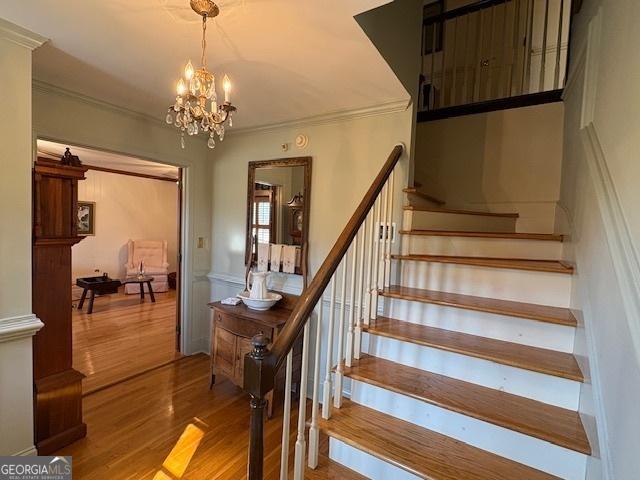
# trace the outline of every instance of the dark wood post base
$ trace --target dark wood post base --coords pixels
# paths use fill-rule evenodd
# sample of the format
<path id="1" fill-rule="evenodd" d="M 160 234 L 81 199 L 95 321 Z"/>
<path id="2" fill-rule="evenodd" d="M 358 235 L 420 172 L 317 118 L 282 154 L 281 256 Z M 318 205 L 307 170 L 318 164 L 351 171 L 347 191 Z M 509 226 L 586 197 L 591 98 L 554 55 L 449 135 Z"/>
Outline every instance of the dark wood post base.
<path id="1" fill-rule="evenodd" d="M 250 402 L 250 431 L 249 454 L 248 469 L 247 476 L 248 480 L 263 480 L 264 447 L 263 442 L 263 432 L 265 419 L 264 414 L 267 403 L 265 399 L 252 396 Z"/>

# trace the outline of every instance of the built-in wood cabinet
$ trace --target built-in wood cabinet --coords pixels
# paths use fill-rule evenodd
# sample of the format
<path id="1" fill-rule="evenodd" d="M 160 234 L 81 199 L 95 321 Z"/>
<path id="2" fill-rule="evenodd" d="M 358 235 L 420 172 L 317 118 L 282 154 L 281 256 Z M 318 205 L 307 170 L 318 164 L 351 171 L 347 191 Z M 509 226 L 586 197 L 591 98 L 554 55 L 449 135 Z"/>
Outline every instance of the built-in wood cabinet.
<path id="1" fill-rule="evenodd" d="M 215 384 L 219 375 L 226 377 L 239 387 L 243 386 L 244 361 L 246 355 L 252 351 L 253 347 L 251 341 L 252 337 L 261 333 L 267 336 L 273 342 L 286 324 L 293 306 L 299 297 L 292 295 L 283 294 L 283 299 L 270 310 L 262 312 L 248 309 L 243 303 L 236 306 L 224 305 L 218 302 L 208 304 L 212 310 L 211 369 L 211 387 Z M 274 390 L 266 396 L 268 402 L 267 413 L 270 418 L 273 413 L 273 407 L 283 403 L 285 372 L 283 367 L 277 376 Z M 302 339 L 300 336 L 294 348 L 292 385 L 294 392 L 298 395 L 302 352 Z"/>

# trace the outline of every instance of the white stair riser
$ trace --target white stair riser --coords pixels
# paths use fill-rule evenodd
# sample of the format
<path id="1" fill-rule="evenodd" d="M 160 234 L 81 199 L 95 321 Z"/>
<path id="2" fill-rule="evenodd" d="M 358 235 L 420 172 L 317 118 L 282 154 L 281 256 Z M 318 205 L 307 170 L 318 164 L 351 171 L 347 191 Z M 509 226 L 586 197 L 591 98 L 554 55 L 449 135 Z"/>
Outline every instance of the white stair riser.
<path id="1" fill-rule="evenodd" d="M 372 480 L 421 480 L 419 477 L 374 456 L 349 445 L 335 438 L 330 437 L 329 442 L 329 458 L 335 462 L 339 463 L 351 469 Z"/>
<path id="2" fill-rule="evenodd" d="M 580 382 L 510 366 L 482 359 L 407 342 L 372 334 L 363 334 L 362 351 L 371 355 L 405 365 L 521 396 L 572 410 L 577 410 L 580 390 Z"/>
<path id="3" fill-rule="evenodd" d="M 425 211 L 420 211 L 404 210 L 403 227 L 405 230 L 416 229 L 424 229 L 454 231 L 512 232 L 516 231 L 516 219 L 514 218 L 478 215 L 457 214 Z"/>
<path id="4" fill-rule="evenodd" d="M 587 459 L 585 455 L 530 436 L 458 413 L 382 388 L 359 381 L 352 381 L 351 400 L 368 407 L 453 438 L 473 446 L 559 477 L 569 480 L 584 480 Z"/>
<path id="5" fill-rule="evenodd" d="M 513 269 L 485 267 L 420 261 L 401 260 L 401 286 L 408 287 L 433 290 L 507 300 L 562 307 L 568 307 L 570 298 L 572 276 L 560 273 L 518 270 Z"/>
<path id="6" fill-rule="evenodd" d="M 522 258 L 542 260 L 556 260 L 562 258 L 562 243 L 551 241 L 469 237 L 459 237 L 420 235 L 402 235 L 402 254 L 448 255 L 455 256 L 469 256 L 499 258 Z"/>
<path id="7" fill-rule="evenodd" d="M 575 327 L 552 324 L 538 321 L 438 305 L 398 299 L 386 299 L 382 312 L 384 316 L 412 323 L 424 325 L 526 345 L 572 353 L 575 334 Z"/>

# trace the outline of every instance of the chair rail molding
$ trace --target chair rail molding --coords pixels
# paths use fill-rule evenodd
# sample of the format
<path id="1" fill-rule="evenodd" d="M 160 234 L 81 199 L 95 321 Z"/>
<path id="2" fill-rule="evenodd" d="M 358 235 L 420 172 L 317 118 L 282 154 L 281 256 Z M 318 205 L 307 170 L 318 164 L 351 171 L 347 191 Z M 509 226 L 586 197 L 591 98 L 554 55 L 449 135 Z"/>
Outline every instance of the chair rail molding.
<path id="1" fill-rule="evenodd" d="M 29 30 L 12 23 L 6 20 L 0 18 L 0 38 L 4 39 L 21 46 L 33 50 L 39 47 L 48 41 L 49 39 Z"/>
<path id="2" fill-rule="evenodd" d="M 41 329 L 44 325 L 38 317 L 34 314 L 25 314 L 27 315 L 17 316 L 0 319 L 0 343 L 16 340 L 22 338 L 33 336 L 37 331 Z"/>

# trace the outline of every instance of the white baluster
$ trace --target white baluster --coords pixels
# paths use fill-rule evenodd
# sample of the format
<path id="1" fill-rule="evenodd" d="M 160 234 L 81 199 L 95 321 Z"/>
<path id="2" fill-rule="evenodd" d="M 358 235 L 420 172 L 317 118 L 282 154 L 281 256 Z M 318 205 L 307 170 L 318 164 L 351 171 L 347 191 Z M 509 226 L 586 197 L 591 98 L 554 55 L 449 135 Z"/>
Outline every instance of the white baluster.
<path id="1" fill-rule="evenodd" d="M 363 300 L 364 278 L 365 246 L 366 246 L 366 233 L 367 227 L 366 222 L 363 222 L 359 235 L 360 243 L 359 249 L 360 255 L 358 266 L 357 299 L 356 322 L 354 340 L 354 355 L 355 359 L 360 359 L 361 353 L 362 328 L 361 326 L 363 310 Z"/>
<path id="2" fill-rule="evenodd" d="M 385 231 L 386 234 L 385 239 L 386 250 L 385 255 L 385 266 L 384 287 L 387 288 L 390 286 L 391 269 L 391 247 L 393 231 L 392 225 L 393 215 L 393 206 L 394 184 L 394 177 L 395 169 L 391 173 L 388 186 L 389 188 L 387 218 L 386 223 L 387 227 Z"/>
<path id="3" fill-rule="evenodd" d="M 385 263 L 386 246 L 386 242 L 388 227 L 387 221 L 388 209 L 389 185 L 388 180 L 384 186 L 382 198 L 382 212 L 381 223 L 382 227 L 381 232 L 381 238 L 379 241 L 379 256 L 378 260 L 380 264 L 378 268 L 377 285 L 377 290 L 383 289 L 384 285 L 386 262 Z"/>
<path id="4" fill-rule="evenodd" d="M 374 222 L 376 205 L 374 204 L 368 215 L 368 221 L 369 237 L 367 243 L 367 251 L 366 270 L 363 287 L 365 295 L 365 309 L 363 317 L 365 325 L 369 325 L 370 315 L 371 315 L 372 295 L 371 273 L 372 267 L 374 244 Z"/>
<path id="5" fill-rule="evenodd" d="M 319 400 L 320 376 L 320 362 L 321 340 L 322 324 L 323 306 L 322 297 L 318 303 L 316 323 L 315 348 L 314 363 L 313 389 L 312 404 L 312 414 L 311 423 L 309 431 L 309 443 L 308 466 L 314 470 L 318 464 L 319 438 L 318 418 Z"/>
<path id="6" fill-rule="evenodd" d="M 370 319 L 374 321 L 377 317 L 379 280 L 380 260 L 380 229 L 382 205 L 382 194 L 379 194 L 377 201 L 378 205 L 376 209 L 376 217 L 374 229 L 374 235 L 372 239 L 374 247 L 374 251 L 372 268 L 371 287 L 372 291 L 371 300 Z"/>
<path id="7" fill-rule="evenodd" d="M 344 341 L 345 319 L 346 297 L 348 251 L 343 258 L 342 264 L 341 291 L 341 300 L 340 313 L 338 327 L 337 363 L 336 369 L 334 391 L 334 407 L 340 408 L 342 403 L 343 372 L 344 370 Z"/>
<path id="8" fill-rule="evenodd" d="M 346 367 L 351 367 L 353 358 L 354 334 L 354 320 L 356 304 L 355 303 L 356 277 L 357 258 L 358 246 L 358 233 L 351 244 L 352 254 L 350 278 L 351 278 L 350 284 L 349 307 L 348 327 L 346 341 L 346 350 L 345 361 Z"/>
<path id="9" fill-rule="evenodd" d="M 304 328 L 300 388 L 298 415 L 298 425 L 297 438 L 295 446 L 294 471 L 294 480 L 302 480 L 304 477 L 306 443 L 305 438 L 305 427 L 307 388 L 308 367 L 309 327 L 309 321 L 307 321 Z"/>
<path id="10" fill-rule="evenodd" d="M 327 346 L 326 369 L 325 379 L 323 389 L 322 417 L 325 419 L 329 419 L 331 415 L 332 376 L 333 362 L 333 344 L 335 312 L 336 279 L 334 275 L 331 281 L 330 298 L 329 324 L 328 327 Z"/>
<path id="11" fill-rule="evenodd" d="M 287 356 L 286 361 L 285 395 L 284 402 L 282 437 L 281 463 L 280 468 L 280 480 L 287 480 L 288 476 L 288 462 L 289 450 L 290 428 L 291 398 L 292 374 L 292 368 L 293 350 L 291 350 Z"/>

